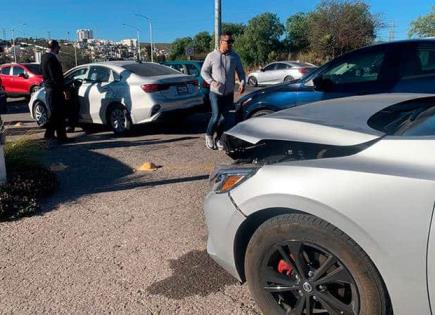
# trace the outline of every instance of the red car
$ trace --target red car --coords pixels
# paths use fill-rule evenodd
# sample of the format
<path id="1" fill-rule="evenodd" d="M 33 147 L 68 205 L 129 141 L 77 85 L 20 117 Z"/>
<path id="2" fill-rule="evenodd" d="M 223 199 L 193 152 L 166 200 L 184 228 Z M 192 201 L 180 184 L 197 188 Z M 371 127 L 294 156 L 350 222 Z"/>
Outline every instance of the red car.
<path id="1" fill-rule="evenodd" d="M 39 89 L 43 81 L 40 65 L 35 63 L 21 63 L 19 64 L 14 63 L 10 64 L 5 64 L 0 66 L 0 78 L 4 90 L 8 96 L 30 96 L 31 94 Z"/>

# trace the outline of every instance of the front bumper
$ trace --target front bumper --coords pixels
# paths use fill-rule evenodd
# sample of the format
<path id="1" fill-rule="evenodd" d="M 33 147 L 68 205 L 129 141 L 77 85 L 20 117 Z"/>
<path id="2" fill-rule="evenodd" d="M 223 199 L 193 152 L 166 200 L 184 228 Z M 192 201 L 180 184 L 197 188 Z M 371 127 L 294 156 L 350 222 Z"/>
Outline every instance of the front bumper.
<path id="1" fill-rule="evenodd" d="M 233 276 L 240 281 L 242 281 L 236 266 L 234 254 L 234 244 L 237 231 L 240 226 L 246 219 L 244 215 L 235 207 L 228 194 L 217 194 L 211 191 L 206 198 L 204 206 L 204 211 L 208 228 L 208 236 L 207 251 L 211 258 L 217 262 L 221 266 Z"/>

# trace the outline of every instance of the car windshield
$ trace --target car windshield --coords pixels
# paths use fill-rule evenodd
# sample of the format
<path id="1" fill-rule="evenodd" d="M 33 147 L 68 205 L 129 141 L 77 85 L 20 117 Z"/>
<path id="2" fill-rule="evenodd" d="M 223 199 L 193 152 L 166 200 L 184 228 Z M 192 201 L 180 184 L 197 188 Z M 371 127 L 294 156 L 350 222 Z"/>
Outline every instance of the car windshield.
<path id="1" fill-rule="evenodd" d="M 145 77 L 158 76 L 163 75 L 180 74 L 180 72 L 173 69 L 169 67 L 156 64 L 149 63 L 145 64 L 136 63 L 132 64 L 124 65 L 123 68 L 137 75 Z"/>
<path id="2" fill-rule="evenodd" d="M 367 123 L 372 128 L 383 132 L 389 135 L 423 135 L 427 132 L 429 134 L 435 130 L 434 122 L 435 98 L 430 98 L 421 100 L 399 104 L 386 108 L 372 116 Z"/>
<path id="3" fill-rule="evenodd" d="M 28 70 L 32 73 L 36 75 L 42 75 L 41 69 L 39 64 L 24 64 L 25 67 L 29 69 Z"/>

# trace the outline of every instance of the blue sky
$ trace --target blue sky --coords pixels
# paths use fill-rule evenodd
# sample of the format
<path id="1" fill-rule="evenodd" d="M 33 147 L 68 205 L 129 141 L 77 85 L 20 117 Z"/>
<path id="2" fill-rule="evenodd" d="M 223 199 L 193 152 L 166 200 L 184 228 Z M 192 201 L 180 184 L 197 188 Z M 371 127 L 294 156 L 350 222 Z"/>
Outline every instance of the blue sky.
<path id="1" fill-rule="evenodd" d="M 3 38 L 3 29 L 8 40 L 11 36 L 11 29 L 15 27 L 17 36 L 47 37 L 49 31 L 52 38 L 66 38 L 69 31 L 72 39 L 78 28 L 92 28 L 96 38 L 117 40 L 134 37 L 136 33 L 133 29 L 123 26 L 123 23 L 134 25 L 142 29 L 141 40 L 147 41 L 149 37 L 148 26 L 146 21 L 135 16 L 136 12 L 148 16 L 153 20 L 154 36 L 156 42 L 172 42 L 175 38 L 194 35 L 200 31 L 213 31 L 214 0 L 84 0 L 0 0 L 0 38 Z M 299 11 L 307 12 L 314 9 L 320 0 L 222 0 L 222 17 L 224 22 L 233 22 L 246 23 L 251 18 L 258 14 L 268 11 L 277 14 L 283 23 L 291 15 Z M 427 14 L 435 4 L 435 0 L 368 0 L 372 13 L 380 14 L 387 25 L 395 24 L 395 39 L 406 39 L 410 22 L 419 16 Z M 388 39 L 389 27 L 379 32 L 380 39 Z"/>

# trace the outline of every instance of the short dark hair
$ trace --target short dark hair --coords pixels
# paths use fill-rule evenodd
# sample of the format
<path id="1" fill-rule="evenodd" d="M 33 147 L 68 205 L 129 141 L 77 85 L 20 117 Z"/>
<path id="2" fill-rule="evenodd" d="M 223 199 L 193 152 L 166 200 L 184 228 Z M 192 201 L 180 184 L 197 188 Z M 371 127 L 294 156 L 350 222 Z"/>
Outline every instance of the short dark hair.
<path id="1" fill-rule="evenodd" d="M 59 42 L 56 40 L 50 40 L 47 45 L 48 48 L 51 49 L 57 48 L 60 47 Z"/>
<path id="2" fill-rule="evenodd" d="M 221 33 L 220 37 L 221 39 L 226 36 L 232 37 L 233 35 L 233 33 L 228 31 Z"/>

